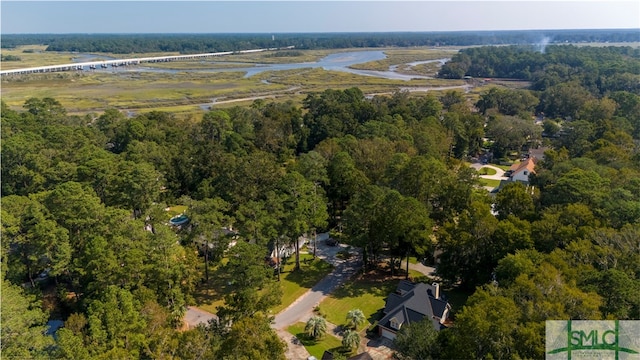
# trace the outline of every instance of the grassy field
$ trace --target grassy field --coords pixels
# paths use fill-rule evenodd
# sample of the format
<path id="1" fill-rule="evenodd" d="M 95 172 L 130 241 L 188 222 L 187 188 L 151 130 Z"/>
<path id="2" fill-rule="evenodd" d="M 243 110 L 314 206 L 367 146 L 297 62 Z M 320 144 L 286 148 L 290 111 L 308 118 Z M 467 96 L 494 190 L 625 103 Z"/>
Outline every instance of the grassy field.
<path id="1" fill-rule="evenodd" d="M 285 90 L 285 85 L 275 84 L 264 84 L 258 79 L 248 79 L 243 77 L 245 73 L 179 73 L 173 74 L 157 73 L 119 72 L 114 73 L 58 73 L 29 75 L 28 79 L 6 80 L 2 83 L 2 98 L 10 107 L 20 107 L 29 97 L 54 97 L 71 113 L 98 111 L 110 107 L 126 110 L 152 109 L 209 103 L 215 98 L 234 96 L 239 97 L 246 97 L 264 93 Z"/>
<path id="2" fill-rule="evenodd" d="M 321 359 L 325 350 L 328 350 L 334 353 L 340 352 L 343 350 L 341 340 L 334 336 L 326 333 L 321 339 L 315 340 L 308 338 L 304 330 L 305 326 L 305 323 L 299 322 L 287 328 L 288 332 L 296 337 L 312 356 L 314 356 L 318 359 Z"/>

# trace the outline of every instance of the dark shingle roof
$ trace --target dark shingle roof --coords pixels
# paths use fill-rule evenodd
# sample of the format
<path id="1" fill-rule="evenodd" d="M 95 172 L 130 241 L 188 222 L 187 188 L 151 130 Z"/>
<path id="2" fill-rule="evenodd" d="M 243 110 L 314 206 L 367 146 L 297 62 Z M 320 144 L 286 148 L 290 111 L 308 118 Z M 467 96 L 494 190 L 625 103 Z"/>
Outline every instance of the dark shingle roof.
<path id="1" fill-rule="evenodd" d="M 373 360 L 373 358 L 366 352 L 359 354 L 352 357 L 348 358 L 348 360 Z"/>
<path id="2" fill-rule="evenodd" d="M 322 360 L 333 360 L 333 353 L 327 350 L 325 350 L 321 359 Z"/>
<path id="3" fill-rule="evenodd" d="M 387 299 L 384 311 L 385 315 L 379 322 L 379 325 L 391 329 L 390 322 L 394 317 L 399 324 L 406 324 L 419 321 L 427 317 L 433 320 L 434 326 L 437 330 L 441 330 L 440 320 L 448 304 L 440 295 L 440 299 L 435 298 L 437 288 L 433 285 L 422 283 L 414 284 L 407 281 L 402 281 L 398 286 L 396 293 L 391 293 Z M 398 292 L 404 293 L 400 296 Z"/>

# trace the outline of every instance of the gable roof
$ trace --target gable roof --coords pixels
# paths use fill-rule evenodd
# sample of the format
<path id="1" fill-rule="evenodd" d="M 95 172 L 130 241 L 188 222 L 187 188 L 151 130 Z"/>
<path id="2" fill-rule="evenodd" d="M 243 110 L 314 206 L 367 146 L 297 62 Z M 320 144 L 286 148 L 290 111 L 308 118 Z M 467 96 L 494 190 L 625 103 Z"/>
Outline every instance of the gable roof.
<path id="1" fill-rule="evenodd" d="M 416 322 L 420 321 L 426 317 L 430 318 L 433 322 L 434 328 L 440 330 L 443 326 L 441 323 L 441 318 L 446 316 L 445 311 L 449 305 L 442 297 L 436 298 L 437 291 L 436 288 L 437 284 L 431 285 L 423 283 L 414 284 L 407 281 L 402 281 L 398 286 L 396 292 L 389 295 L 384 310 L 385 316 L 379 321 L 379 325 L 390 329 L 390 324 L 392 319 L 400 324 Z"/>
<path id="2" fill-rule="evenodd" d="M 514 164 L 509 169 L 513 171 L 511 176 L 522 171 L 527 170 L 528 170 L 530 175 L 532 173 L 536 174 L 534 169 L 537 162 L 537 159 L 534 157 L 530 157 L 524 161 Z"/>

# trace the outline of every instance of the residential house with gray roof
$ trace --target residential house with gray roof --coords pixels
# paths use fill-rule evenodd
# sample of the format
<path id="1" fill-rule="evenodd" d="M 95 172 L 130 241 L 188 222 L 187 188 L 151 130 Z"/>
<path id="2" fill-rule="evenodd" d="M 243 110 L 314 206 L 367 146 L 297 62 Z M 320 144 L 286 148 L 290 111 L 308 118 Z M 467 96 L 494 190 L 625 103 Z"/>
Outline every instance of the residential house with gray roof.
<path id="1" fill-rule="evenodd" d="M 378 328 L 379 335 L 392 340 L 395 339 L 397 333 L 402 327 L 414 322 L 420 321 L 426 318 L 431 319 L 434 328 L 438 331 L 445 327 L 451 307 L 444 297 L 440 290 L 440 285 L 437 283 L 430 284 L 420 283 L 415 284 L 406 280 L 404 280 L 399 283 L 395 292 L 390 294 L 387 299 L 384 311 L 384 317 L 379 321 Z"/>

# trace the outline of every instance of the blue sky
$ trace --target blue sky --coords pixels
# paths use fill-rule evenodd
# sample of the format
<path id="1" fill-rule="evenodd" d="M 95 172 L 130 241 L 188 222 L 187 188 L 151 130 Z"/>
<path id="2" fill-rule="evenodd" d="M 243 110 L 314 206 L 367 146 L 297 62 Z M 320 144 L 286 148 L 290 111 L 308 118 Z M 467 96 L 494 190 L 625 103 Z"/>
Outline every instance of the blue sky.
<path id="1" fill-rule="evenodd" d="M 11 1 L 1 0 L 1 33 L 253 33 L 315 32 L 457 31 L 464 30 L 590 29 L 640 28 L 640 1 L 551 1 L 547 0 L 527 1 L 512 0 L 508 1 L 315 1 L 79 1 Z"/>

